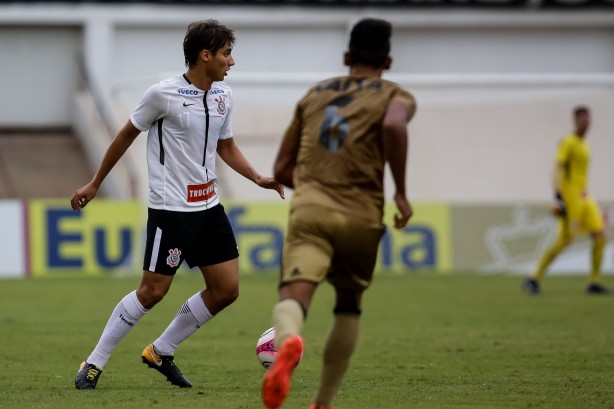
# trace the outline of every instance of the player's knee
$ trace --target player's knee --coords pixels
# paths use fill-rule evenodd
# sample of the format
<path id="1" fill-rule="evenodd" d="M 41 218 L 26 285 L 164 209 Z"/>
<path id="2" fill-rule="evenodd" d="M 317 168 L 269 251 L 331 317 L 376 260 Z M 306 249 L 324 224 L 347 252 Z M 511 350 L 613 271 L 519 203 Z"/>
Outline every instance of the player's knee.
<path id="1" fill-rule="evenodd" d="M 220 289 L 214 293 L 214 296 L 218 305 L 218 308 L 222 309 L 230 305 L 236 301 L 239 295 L 239 290 L 238 286 L 236 287 L 229 287 Z"/>
<path id="2" fill-rule="evenodd" d="M 340 305 L 335 307 L 333 311 L 335 315 L 341 314 L 360 315 L 361 315 L 362 311 L 360 307 L 358 305 L 352 304 L 354 305 Z"/>
<path id="3" fill-rule="evenodd" d="M 572 242 L 572 238 L 571 235 L 561 235 L 558 239 L 556 245 L 561 248 L 568 246 Z"/>
<path id="4" fill-rule="evenodd" d="M 141 286 L 137 291 L 137 296 L 144 308 L 150 309 L 162 300 L 165 296 L 168 290 L 167 288 L 158 287 L 154 286 Z"/>
<path id="5" fill-rule="evenodd" d="M 336 290 L 337 291 L 336 298 L 336 303 L 335 307 L 333 311 L 335 315 L 340 314 L 346 314 L 361 315 L 361 304 L 362 290 L 350 290 L 344 289 L 337 287 Z"/>
<path id="6" fill-rule="evenodd" d="M 239 296 L 239 292 L 238 288 L 237 288 L 232 291 L 227 292 L 224 299 L 226 303 L 226 305 L 229 305 L 233 303 L 237 300 Z"/>
<path id="7" fill-rule="evenodd" d="M 361 314 L 360 299 L 358 296 L 338 296 L 337 302 L 333 311 L 334 315 L 342 314 L 359 315 Z"/>
<path id="8" fill-rule="evenodd" d="M 595 243 L 600 245 L 605 243 L 606 241 L 606 237 L 603 231 L 591 235 L 594 242 Z"/>

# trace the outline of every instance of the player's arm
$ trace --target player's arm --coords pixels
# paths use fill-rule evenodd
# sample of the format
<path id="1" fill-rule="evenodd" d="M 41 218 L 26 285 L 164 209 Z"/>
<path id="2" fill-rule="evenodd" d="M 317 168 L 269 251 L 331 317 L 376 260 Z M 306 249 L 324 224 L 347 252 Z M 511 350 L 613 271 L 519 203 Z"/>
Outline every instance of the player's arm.
<path id="1" fill-rule="evenodd" d="M 86 206 L 96 195 L 99 188 L 103 181 L 118 161 L 141 132 L 141 131 L 134 126 L 129 119 L 124 126 L 117 134 L 109 146 L 102 160 L 98 170 L 90 182 L 76 191 L 71 200 L 71 205 L 74 210 L 80 210 Z"/>
<path id="2" fill-rule="evenodd" d="M 568 138 L 564 138 L 558 145 L 552 177 L 552 185 L 554 192 L 554 202 L 551 209 L 552 213 L 556 216 L 565 216 L 567 211 L 565 203 L 562 196 L 563 184 L 566 173 L 566 163 L 568 163 L 571 153 L 571 146 Z"/>
<path id="3" fill-rule="evenodd" d="M 553 172 L 553 176 L 552 185 L 555 192 L 561 192 L 562 188 L 562 184 L 564 176 L 564 169 L 565 167 L 563 163 L 559 163 L 557 162 L 554 167 Z"/>
<path id="4" fill-rule="evenodd" d="M 409 201 L 406 195 L 406 179 L 405 181 L 408 143 L 408 139 L 407 124 L 413 114 L 413 110 L 408 110 L 408 106 L 398 101 L 392 100 L 389 104 L 383 123 L 384 155 L 390 167 L 396 190 L 394 195 L 394 199 L 399 213 L 394 215 L 395 228 L 401 228 L 405 227 L 409 219 L 413 214 L 413 210 Z"/>
<path id="5" fill-rule="evenodd" d="M 557 162 L 554 167 L 553 172 L 553 178 L 552 183 L 554 191 L 554 201 L 552 209 L 552 213 L 556 216 L 565 216 L 567 211 L 566 206 L 561 193 L 562 191 L 562 182 L 564 177 L 565 169 L 564 164 Z"/>
<path id="6" fill-rule="evenodd" d="M 234 141 L 234 138 L 230 138 L 218 140 L 217 149 L 217 153 L 228 166 L 241 175 L 255 183 L 259 186 L 268 189 L 272 189 L 278 192 L 281 198 L 285 198 L 284 187 L 273 178 L 262 176 L 251 166 Z"/>
<path id="7" fill-rule="evenodd" d="M 280 146 L 274 166 L 274 178 L 284 185 L 290 188 L 294 188 L 293 181 L 293 174 L 296 164 L 296 160 L 298 151 L 299 143 L 297 138 L 284 138 Z"/>
<path id="8" fill-rule="evenodd" d="M 285 133 L 284 137 L 278 151 L 274 166 L 274 178 L 287 187 L 292 189 L 294 188 L 293 179 L 294 170 L 296 166 L 297 159 L 300 143 L 300 133 L 302 128 L 301 121 L 301 106 L 299 102 L 296 108 L 294 116 L 292 121 Z"/>

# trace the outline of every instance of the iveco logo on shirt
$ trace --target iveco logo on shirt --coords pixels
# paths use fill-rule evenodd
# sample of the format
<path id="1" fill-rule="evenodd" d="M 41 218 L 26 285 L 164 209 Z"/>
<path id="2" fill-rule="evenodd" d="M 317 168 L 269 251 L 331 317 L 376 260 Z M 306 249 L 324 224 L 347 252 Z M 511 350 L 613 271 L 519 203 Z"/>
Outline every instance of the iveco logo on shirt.
<path id="1" fill-rule="evenodd" d="M 210 90 L 209 93 L 211 95 L 215 95 L 221 93 L 225 92 L 224 91 L 223 89 L 212 89 L 214 90 Z"/>
<path id="2" fill-rule="evenodd" d="M 199 93 L 198 91 L 189 89 L 178 89 L 178 93 L 184 95 L 198 95 Z"/>

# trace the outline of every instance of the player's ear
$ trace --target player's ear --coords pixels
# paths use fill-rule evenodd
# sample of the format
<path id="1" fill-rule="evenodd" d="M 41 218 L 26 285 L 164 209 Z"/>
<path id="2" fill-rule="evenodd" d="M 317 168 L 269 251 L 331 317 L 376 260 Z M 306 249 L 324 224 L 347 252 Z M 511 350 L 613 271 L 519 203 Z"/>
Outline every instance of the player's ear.
<path id="1" fill-rule="evenodd" d="M 385 61 L 384 64 L 383 68 L 387 70 L 388 68 L 389 70 L 392 64 L 392 60 L 393 61 L 391 56 L 387 56 Z"/>
<path id="2" fill-rule="evenodd" d="M 211 54 L 208 49 L 207 51 L 206 49 L 201 51 L 201 55 L 200 57 L 203 62 L 207 63 L 209 60 L 211 56 Z"/>
<path id="3" fill-rule="evenodd" d="M 346 66 L 350 66 L 350 56 L 349 52 L 345 52 L 343 56 L 344 64 Z"/>

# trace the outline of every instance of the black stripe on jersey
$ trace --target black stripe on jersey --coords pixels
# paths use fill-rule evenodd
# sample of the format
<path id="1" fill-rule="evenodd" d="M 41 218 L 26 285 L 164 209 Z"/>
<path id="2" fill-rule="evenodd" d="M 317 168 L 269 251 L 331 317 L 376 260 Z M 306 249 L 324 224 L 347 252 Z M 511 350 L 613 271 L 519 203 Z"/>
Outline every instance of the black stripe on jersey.
<path id="1" fill-rule="evenodd" d="M 157 126 L 158 130 L 158 135 L 160 150 L 159 158 L 161 166 L 162 165 L 164 165 L 164 149 L 162 136 L 162 132 L 163 118 L 162 118 L 157 121 L 158 122 Z"/>
<path id="2" fill-rule="evenodd" d="M 205 141 L 204 154 L 202 166 L 205 166 L 207 151 L 208 138 L 209 126 L 209 111 L 206 99 L 209 91 L 205 91 L 203 99 L 203 103 L 205 111 Z M 208 174 L 208 170 L 206 170 L 207 174 Z M 208 180 L 208 175 L 207 176 L 207 182 Z"/>
<path id="3" fill-rule="evenodd" d="M 184 72 L 183 77 L 188 83 L 189 84 L 191 85 L 192 84 L 190 80 L 189 80 L 185 74 Z"/>

